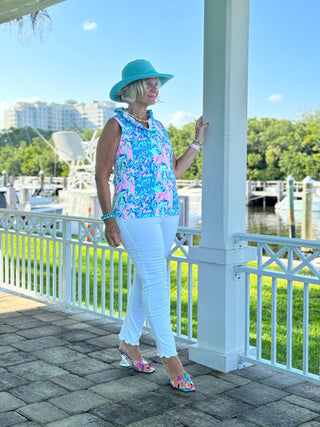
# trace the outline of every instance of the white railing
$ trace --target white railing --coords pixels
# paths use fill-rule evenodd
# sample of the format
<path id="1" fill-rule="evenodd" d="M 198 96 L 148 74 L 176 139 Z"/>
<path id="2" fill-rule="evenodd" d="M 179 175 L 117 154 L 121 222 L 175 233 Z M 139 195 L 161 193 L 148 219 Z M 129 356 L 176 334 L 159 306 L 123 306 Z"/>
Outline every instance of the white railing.
<path id="1" fill-rule="evenodd" d="M 235 274 L 245 273 L 246 299 L 246 329 L 245 352 L 242 358 L 246 361 L 271 367 L 277 371 L 300 377 L 316 383 L 320 383 L 319 370 L 320 340 L 319 336 L 320 266 L 320 242 L 271 236 L 246 234 L 234 234 L 234 243 L 236 248 L 249 244 L 257 247 L 257 261 L 236 267 Z"/>
<path id="2" fill-rule="evenodd" d="M 16 177 L 7 177 L 7 181 L 10 185 L 13 184 L 15 188 L 36 188 L 41 186 L 41 181 L 39 176 L 20 176 Z M 66 177 L 49 177 L 45 176 L 44 179 L 44 183 L 47 187 L 48 185 L 52 186 L 65 188 L 67 186 L 68 178 Z M 3 185 L 3 177 L 4 176 L 0 175 L 0 184 Z"/>
<path id="3" fill-rule="evenodd" d="M 201 180 L 193 179 L 188 180 L 186 179 L 181 179 L 176 181 L 178 189 L 179 188 L 181 188 L 195 186 L 200 186 L 202 185 L 202 181 Z"/>
<path id="4" fill-rule="evenodd" d="M 123 247 L 113 248 L 105 243 L 101 221 L 93 219 L 13 211 L 0 209 L 0 286 L 58 301 L 68 309 L 75 307 L 122 321 L 126 309 L 127 297 L 133 278 L 133 265 Z M 271 236 L 266 236 L 237 233 L 234 237 L 234 246 L 238 248 L 249 244 L 257 247 L 257 260 L 234 268 L 237 275 L 245 274 L 246 298 L 245 318 L 246 324 L 245 352 L 241 357 L 244 361 L 268 366 L 279 372 L 283 372 L 319 383 L 320 349 L 319 327 L 320 275 L 320 242 Z M 172 293 L 172 323 L 177 336 L 194 343 L 197 335 L 197 283 L 198 267 L 196 261 L 189 259 L 189 249 L 200 236 L 201 230 L 181 227 L 168 258 L 167 267 Z"/>
<path id="5" fill-rule="evenodd" d="M 104 239 L 104 227 L 101 221 L 93 219 L 53 215 L 49 215 L 0 209 L 0 285 L 22 292 L 32 293 L 64 304 L 66 309 L 75 307 L 122 320 L 126 309 L 127 297 L 133 278 L 133 265 L 123 247 L 114 248 L 109 246 Z M 167 260 L 168 275 L 171 284 L 172 322 L 176 335 L 188 341 L 196 341 L 197 309 L 197 263 L 188 257 L 188 251 L 200 234 L 200 230 L 181 227 Z"/>

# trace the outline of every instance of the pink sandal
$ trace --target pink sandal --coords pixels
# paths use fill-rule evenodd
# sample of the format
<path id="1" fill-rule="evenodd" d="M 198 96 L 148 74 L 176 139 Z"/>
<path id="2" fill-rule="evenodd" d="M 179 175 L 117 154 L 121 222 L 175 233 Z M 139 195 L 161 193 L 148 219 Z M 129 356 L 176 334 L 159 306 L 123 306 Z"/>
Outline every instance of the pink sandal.
<path id="1" fill-rule="evenodd" d="M 172 388 L 185 392 L 191 392 L 195 391 L 195 387 L 191 379 L 190 375 L 186 372 L 184 374 L 177 377 L 171 378 L 169 378 L 170 386 L 171 384 Z M 189 383 L 187 384 L 191 386 L 188 388 L 183 388 L 178 386 L 183 382 Z"/>
<path id="2" fill-rule="evenodd" d="M 138 372 L 150 374 L 154 372 L 155 370 L 156 369 L 152 368 L 150 364 L 143 359 L 137 360 L 132 360 L 127 354 L 123 352 L 119 349 L 121 356 L 120 366 L 131 367 Z"/>

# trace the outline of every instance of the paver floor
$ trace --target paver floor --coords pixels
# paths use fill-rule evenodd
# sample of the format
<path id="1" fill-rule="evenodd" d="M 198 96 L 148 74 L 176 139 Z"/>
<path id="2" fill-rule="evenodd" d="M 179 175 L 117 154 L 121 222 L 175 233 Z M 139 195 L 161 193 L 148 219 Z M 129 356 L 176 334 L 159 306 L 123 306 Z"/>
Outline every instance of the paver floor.
<path id="1" fill-rule="evenodd" d="M 195 393 L 182 393 L 170 388 L 161 360 L 157 357 L 153 339 L 149 333 L 142 337 L 141 348 L 145 358 L 149 359 L 157 371 L 150 375 L 136 373 L 131 369 L 119 366 L 118 336 L 120 324 L 93 314 L 77 311 L 66 313 L 57 305 L 25 297 L 6 290 L 0 292 L 0 427 L 15 426 L 43 426 L 58 427 L 101 426 L 159 427 L 182 426 L 198 427 L 215 425 L 232 427 L 243 426 L 292 426 L 320 427 L 320 387 L 258 366 L 253 366 L 224 374 L 189 361 L 187 345 L 178 344 L 178 349 L 187 370 L 193 378 L 197 389 Z"/>

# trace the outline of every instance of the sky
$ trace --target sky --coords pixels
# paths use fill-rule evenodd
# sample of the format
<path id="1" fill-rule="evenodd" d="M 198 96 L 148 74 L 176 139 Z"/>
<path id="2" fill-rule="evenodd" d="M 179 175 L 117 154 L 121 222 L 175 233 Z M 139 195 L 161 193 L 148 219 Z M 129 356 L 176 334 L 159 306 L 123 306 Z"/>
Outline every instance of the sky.
<path id="1" fill-rule="evenodd" d="M 89 104 L 91 100 L 107 101 L 110 88 L 121 79 L 121 70 L 128 61 L 140 58 L 148 59 L 159 72 L 174 74 L 174 78 L 162 88 L 160 94 L 161 102 L 153 107 L 156 117 L 166 125 L 170 123 L 180 127 L 202 114 L 202 89 L 204 0 L 121 0 L 68 0 L 47 9 L 51 18 L 51 25 L 45 28 L 42 40 L 27 30 L 19 35 L 15 26 L 0 25 L 0 49 L 1 55 L 0 78 L 0 130 L 2 126 L 3 111 L 18 100 L 62 103 L 69 98 Z M 250 7 L 248 91 L 248 118 L 274 117 L 280 119 L 299 120 L 301 114 L 320 109 L 320 50 L 320 0 L 250 0 Z"/>

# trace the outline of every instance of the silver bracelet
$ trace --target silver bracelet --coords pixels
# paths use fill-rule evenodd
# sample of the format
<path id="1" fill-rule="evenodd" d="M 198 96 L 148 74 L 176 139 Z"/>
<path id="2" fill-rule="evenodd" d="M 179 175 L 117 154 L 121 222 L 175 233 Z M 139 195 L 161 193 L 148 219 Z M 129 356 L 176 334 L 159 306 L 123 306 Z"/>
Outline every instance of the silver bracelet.
<path id="1" fill-rule="evenodd" d="M 196 151 L 200 151 L 201 147 L 199 144 L 196 144 L 192 142 L 189 146 L 190 147 L 196 150 Z"/>
<path id="2" fill-rule="evenodd" d="M 192 142 L 196 143 L 200 145 L 202 145 L 202 142 L 200 140 L 196 139 L 195 138 Z"/>

